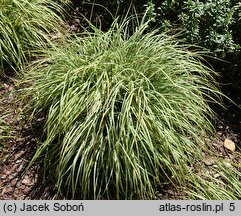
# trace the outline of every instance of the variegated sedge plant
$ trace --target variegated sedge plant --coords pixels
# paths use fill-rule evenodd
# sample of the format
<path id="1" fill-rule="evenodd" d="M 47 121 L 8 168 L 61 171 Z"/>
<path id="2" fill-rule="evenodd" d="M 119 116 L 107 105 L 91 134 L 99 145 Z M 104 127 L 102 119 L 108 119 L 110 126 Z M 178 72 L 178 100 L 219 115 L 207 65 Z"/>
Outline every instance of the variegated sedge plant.
<path id="1" fill-rule="evenodd" d="M 26 96 L 32 100 L 28 102 L 34 118 L 45 117 L 44 124 L 44 138 L 33 158 L 30 165 L 41 156 L 45 157 L 45 170 L 54 175 L 58 191 L 70 198 L 95 199 L 145 199 L 153 197 L 155 190 L 165 182 L 182 185 L 187 183 L 191 168 L 200 158 L 203 140 L 207 133 L 213 133 L 213 126 L 210 120 L 215 116 L 208 103 L 217 103 L 220 93 L 214 78 L 216 74 L 213 70 L 203 64 L 203 60 L 199 51 L 190 51 L 190 46 L 182 43 L 173 36 L 168 36 L 157 31 L 147 31 L 148 22 L 142 21 L 131 29 L 132 19 L 127 19 L 119 25 L 116 20 L 108 31 L 104 32 L 92 26 L 92 31 L 66 40 L 62 45 L 53 44 L 51 48 L 44 51 L 43 57 L 30 66 L 24 80 L 33 84 L 24 90 Z"/>

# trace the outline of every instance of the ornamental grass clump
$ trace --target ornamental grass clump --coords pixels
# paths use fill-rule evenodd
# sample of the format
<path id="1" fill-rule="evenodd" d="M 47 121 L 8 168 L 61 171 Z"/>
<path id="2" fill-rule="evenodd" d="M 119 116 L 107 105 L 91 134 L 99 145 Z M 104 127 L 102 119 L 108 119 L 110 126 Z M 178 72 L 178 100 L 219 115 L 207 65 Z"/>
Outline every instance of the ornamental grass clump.
<path id="1" fill-rule="evenodd" d="M 63 22 L 61 18 L 63 11 L 59 5 L 52 0 L 0 0 L 0 76 L 5 76 L 7 71 L 18 71 L 22 68 L 24 63 L 32 56 L 34 50 L 41 48 L 46 42 L 50 38 L 50 34 L 55 34 L 59 31 L 59 27 Z"/>
<path id="2" fill-rule="evenodd" d="M 45 117 L 44 133 L 45 137 L 32 160 L 31 164 L 40 156 L 44 157 L 46 171 L 54 175 L 59 192 L 63 192 L 67 197 L 89 199 L 138 199 L 151 198 L 159 185 L 166 181 L 184 185 L 193 163 L 199 159 L 202 146 L 201 142 L 206 133 L 214 131 L 209 118 L 214 116 L 206 101 L 214 102 L 218 92 L 213 78 L 214 72 L 202 64 L 198 53 L 188 51 L 189 46 L 183 45 L 172 37 L 154 32 L 144 33 L 149 23 L 143 22 L 131 30 L 132 34 L 128 33 L 130 29 L 130 23 L 127 19 L 122 25 L 115 22 L 107 32 L 103 32 L 93 27 L 93 33 L 86 32 L 82 37 L 72 38 L 61 46 L 55 46 L 45 51 L 44 57 L 33 64 L 25 77 L 32 85 L 26 89 L 25 96 L 33 98 L 28 102 L 32 112 L 33 117 Z"/>

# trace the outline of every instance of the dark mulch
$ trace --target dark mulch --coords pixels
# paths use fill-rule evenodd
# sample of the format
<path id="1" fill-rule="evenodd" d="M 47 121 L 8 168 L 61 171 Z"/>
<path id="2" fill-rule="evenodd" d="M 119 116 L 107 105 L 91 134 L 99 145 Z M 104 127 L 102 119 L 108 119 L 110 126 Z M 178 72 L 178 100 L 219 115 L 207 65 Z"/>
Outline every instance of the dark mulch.
<path id="1" fill-rule="evenodd" d="M 32 157 L 36 150 L 38 138 L 42 130 L 33 129 L 21 113 L 21 106 L 16 101 L 15 84 L 14 86 L 15 80 L 8 82 L 0 82 L 0 115 L 6 112 L 9 114 L 4 119 L 9 126 L 10 134 L 9 134 L 12 138 L 1 140 L 0 157 L 1 157 L 0 164 L 0 200 L 15 199 L 49 199 L 53 197 L 54 192 L 54 188 L 50 182 L 44 182 L 41 170 L 41 164 L 37 164 L 26 172 L 26 169 Z"/>

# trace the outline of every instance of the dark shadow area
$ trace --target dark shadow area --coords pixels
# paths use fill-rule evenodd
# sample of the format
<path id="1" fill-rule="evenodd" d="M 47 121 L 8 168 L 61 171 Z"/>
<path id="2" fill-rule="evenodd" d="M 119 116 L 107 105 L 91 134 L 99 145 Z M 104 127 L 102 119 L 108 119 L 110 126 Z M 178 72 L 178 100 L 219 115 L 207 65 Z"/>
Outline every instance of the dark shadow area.
<path id="1" fill-rule="evenodd" d="M 30 161 L 35 153 L 39 144 L 39 141 L 42 135 L 43 127 L 42 123 L 38 120 L 31 124 L 27 115 L 23 116 L 18 112 L 22 107 L 16 99 L 16 87 L 14 86 L 13 77 L 6 82 L 1 82 L 0 95 L 0 110 L 1 116 L 4 115 L 5 111 L 8 113 L 4 119 L 9 124 L 9 134 L 12 138 L 1 139 L 1 145 L 0 154 L 1 158 L 0 165 L 0 200 L 6 200 L 43 199 L 51 199 L 55 193 L 55 188 L 51 176 L 47 175 L 44 176 L 43 167 L 43 163 L 39 159 L 27 172 L 26 170 Z"/>

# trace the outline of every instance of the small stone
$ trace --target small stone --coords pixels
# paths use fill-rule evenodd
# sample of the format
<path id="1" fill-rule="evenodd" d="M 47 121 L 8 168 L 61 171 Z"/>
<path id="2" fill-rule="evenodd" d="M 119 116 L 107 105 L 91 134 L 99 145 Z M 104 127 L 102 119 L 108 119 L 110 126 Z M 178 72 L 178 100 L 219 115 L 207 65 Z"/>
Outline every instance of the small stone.
<path id="1" fill-rule="evenodd" d="M 169 189 L 167 191 L 168 194 L 172 195 L 176 194 L 175 193 L 173 190 Z"/>
<path id="2" fill-rule="evenodd" d="M 231 140 L 227 138 L 226 138 L 224 142 L 224 147 L 229 150 L 233 152 L 235 151 L 235 147 L 236 147 L 234 142 Z"/>
<path id="3" fill-rule="evenodd" d="M 5 175 L 4 175 L 0 178 L 3 180 L 4 180 L 8 177 Z"/>
<path id="4" fill-rule="evenodd" d="M 219 173 L 217 173 L 212 176 L 215 178 L 217 178 L 221 176 Z"/>
<path id="5" fill-rule="evenodd" d="M 223 129 L 223 126 L 222 125 L 218 125 L 218 129 Z"/>
<path id="6" fill-rule="evenodd" d="M 22 170 L 24 165 L 22 163 L 17 169 L 16 171 L 19 172 Z"/>
<path id="7" fill-rule="evenodd" d="M 15 187 L 17 183 L 17 179 L 13 179 L 10 184 L 11 187 Z"/>
<path id="8" fill-rule="evenodd" d="M 6 170 L 5 173 L 6 175 L 10 175 L 12 173 L 10 171 Z"/>
<path id="9" fill-rule="evenodd" d="M 163 197 L 163 195 L 164 194 L 158 193 L 155 195 L 159 198 Z"/>
<path id="10" fill-rule="evenodd" d="M 208 166 L 210 166 L 214 164 L 215 162 L 212 158 L 208 158 L 204 160 L 204 163 Z"/>
<path id="11" fill-rule="evenodd" d="M 32 186 L 33 184 L 33 183 L 29 178 L 25 178 L 22 182 L 22 184 L 26 185 L 27 186 Z"/>
<path id="12" fill-rule="evenodd" d="M 212 146 L 217 147 L 220 145 L 218 144 L 214 142 L 213 141 Z"/>
<path id="13" fill-rule="evenodd" d="M 21 158 L 20 160 L 18 160 L 17 159 L 16 164 L 18 164 L 22 162 Z"/>

